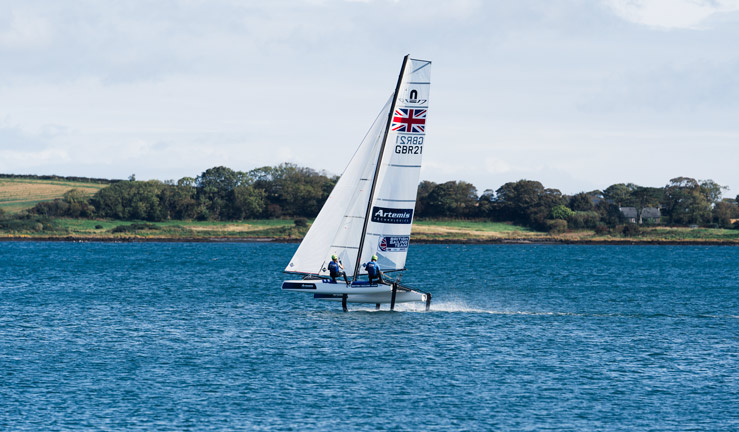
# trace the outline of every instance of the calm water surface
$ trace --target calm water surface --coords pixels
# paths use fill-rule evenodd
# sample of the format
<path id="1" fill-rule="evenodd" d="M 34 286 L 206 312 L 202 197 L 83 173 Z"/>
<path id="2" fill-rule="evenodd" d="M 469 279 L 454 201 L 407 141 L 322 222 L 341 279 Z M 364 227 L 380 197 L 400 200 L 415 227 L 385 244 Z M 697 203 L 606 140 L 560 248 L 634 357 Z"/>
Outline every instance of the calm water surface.
<path id="1" fill-rule="evenodd" d="M 281 273 L 297 244 L 178 244 L 38 243 L 0 243 L 0 430 L 388 430 L 739 431 L 739 248 L 719 247 L 497 245 L 469 246 L 413 245 L 404 282 L 435 294 L 431 313 L 403 305 L 394 313 L 350 305 L 351 312 L 342 314 L 340 304 L 315 301 L 307 294 L 280 292 Z"/>

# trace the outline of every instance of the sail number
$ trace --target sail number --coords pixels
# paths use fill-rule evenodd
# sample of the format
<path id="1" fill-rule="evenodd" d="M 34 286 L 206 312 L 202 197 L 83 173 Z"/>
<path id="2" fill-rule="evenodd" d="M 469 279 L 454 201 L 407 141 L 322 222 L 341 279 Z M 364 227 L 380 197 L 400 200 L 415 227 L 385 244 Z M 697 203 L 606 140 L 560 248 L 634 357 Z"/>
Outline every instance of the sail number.
<path id="1" fill-rule="evenodd" d="M 396 136 L 396 140 L 395 153 L 400 154 L 422 154 L 423 136 Z"/>
<path id="2" fill-rule="evenodd" d="M 423 143 L 423 136 L 403 136 L 400 135 L 396 136 L 396 144 L 405 145 L 422 145 Z"/>
<path id="3" fill-rule="evenodd" d="M 404 145 L 396 145 L 395 148 L 395 153 L 400 154 L 422 154 L 422 150 L 423 148 L 422 146 Z"/>

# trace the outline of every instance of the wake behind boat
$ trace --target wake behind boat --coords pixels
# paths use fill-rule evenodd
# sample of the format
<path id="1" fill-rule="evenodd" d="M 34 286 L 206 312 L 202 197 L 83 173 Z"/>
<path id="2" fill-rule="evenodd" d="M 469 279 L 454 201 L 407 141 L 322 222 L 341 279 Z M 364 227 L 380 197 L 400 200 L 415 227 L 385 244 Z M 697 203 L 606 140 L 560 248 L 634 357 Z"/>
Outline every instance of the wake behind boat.
<path id="1" fill-rule="evenodd" d="M 349 163 L 284 272 L 304 275 L 303 279 L 284 281 L 282 290 L 313 293 L 316 299 L 342 302 L 343 310 L 347 311 L 347 303 L 372 303 L 379 309 L 381 304 L 389 303 L 392 311 L 398 302 L 425 302 L 428 311 L 432 294 L 400 285 L 400 280 L 405 267 L 420 174 L 430 87 L 430 61 L 412 59 L 406 56 L 393 94 L 386 103 Z M 395 278 L 380 274 L 379 281 L 361 280 L 375 264 L 385 273 L 398 274 Z M 345 273 L 345 278 L 336 278 L 337 266 Z"/>

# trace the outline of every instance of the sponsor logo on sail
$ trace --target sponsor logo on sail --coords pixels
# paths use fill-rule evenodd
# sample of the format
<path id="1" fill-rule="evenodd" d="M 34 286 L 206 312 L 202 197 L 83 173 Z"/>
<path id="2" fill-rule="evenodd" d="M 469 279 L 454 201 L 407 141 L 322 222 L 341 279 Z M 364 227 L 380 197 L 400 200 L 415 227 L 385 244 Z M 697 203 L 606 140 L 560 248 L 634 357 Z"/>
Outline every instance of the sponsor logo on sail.
<path id="1" fill-rule="evenodd" d="M 403 252 L 407 251 L 409 243 L 409 236 L 384 236 L 380 238 L 378 245 L 378 249 L 383 252 Z"/>
<path id="2" fill-rule="evenodd" d="M 380 223 L 395 224 L 410 224 L 412 220 L 413 209 L 400 209 L 388 208 L 373 206 L 372 212 L 371 221 Z"/>

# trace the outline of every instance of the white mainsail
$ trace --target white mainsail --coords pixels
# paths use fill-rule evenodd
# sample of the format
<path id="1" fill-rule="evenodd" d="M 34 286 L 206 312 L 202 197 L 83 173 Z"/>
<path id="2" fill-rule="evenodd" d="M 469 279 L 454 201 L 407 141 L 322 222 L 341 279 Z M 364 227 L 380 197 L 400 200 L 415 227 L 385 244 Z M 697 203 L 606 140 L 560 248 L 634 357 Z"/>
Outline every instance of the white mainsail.
<path id="1" fill-rule="evenodd" d="M 430 61 L 405 58 L 395 93 L 383 108 L 348 165 L 295 254 L 286 268 L 285 272 L 319 275 L 328 275 L 327 266 L 333 254 L 338 255 L 348 276 L 352 277 L 366 273 L 361 264 L 369 261 L 375 253 L 383 271 L 402 270 L 405 265 L 420 174 L 430 82 Z"/>

